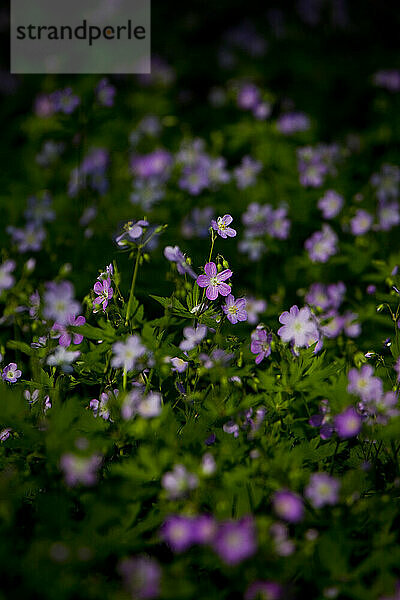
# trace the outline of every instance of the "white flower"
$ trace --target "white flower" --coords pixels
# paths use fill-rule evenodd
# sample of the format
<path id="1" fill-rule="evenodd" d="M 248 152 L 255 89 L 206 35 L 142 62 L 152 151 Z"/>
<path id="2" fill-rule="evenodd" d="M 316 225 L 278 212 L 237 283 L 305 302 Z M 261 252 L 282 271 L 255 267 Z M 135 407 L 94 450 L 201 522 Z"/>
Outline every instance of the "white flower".
<path id="1" fill-rule="evenodd" d="M 114 355 L 110 364 L 115 368 L 123 367 L 128 372 L 133 370 L 137 359 L 144 355 L 146 351 L 146 349 L 138 335 L 133 335 L 124 342 L 116 342 L 113 346 Z"/>
<path id="2" fill-rule="evenodd" d="M 69 351 L 64 348 L 66 347 L 58 346 L 53 354 L 49 355 L 47 359 L 47 364 L 51 366 L 60 366 L 62 367 L 70 364 L 80 355 L 80 351 Z"/>

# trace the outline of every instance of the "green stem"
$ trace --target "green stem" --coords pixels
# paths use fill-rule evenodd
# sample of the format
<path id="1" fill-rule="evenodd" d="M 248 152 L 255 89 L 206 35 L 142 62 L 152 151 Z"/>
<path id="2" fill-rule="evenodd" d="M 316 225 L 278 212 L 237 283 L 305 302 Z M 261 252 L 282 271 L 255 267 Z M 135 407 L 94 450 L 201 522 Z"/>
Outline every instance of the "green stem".
<path id="1" fill-rule="evenodd" d="M 138 249 L 135 264 L 132 280 L 129 299 L 127 308 L 125 325 L 127 326 L 129 322 L 131 316 L 134 297 L 135 286 L 136 282 L 139 264 L 141 253 L 141 246 L 139 246 Z"/>
<path id="2" fill-rule="evenodd" d="M 126 391 L 127 383 L 127 372 L 125 368 L 123 371 L 123 390 Z"/>

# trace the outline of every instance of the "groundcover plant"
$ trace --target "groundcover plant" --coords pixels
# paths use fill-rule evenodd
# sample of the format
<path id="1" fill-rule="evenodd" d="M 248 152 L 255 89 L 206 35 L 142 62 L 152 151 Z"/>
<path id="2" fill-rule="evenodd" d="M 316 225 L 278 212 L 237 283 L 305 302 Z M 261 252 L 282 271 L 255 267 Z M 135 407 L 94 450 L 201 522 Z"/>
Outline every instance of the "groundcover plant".
<path id="1" fill-rule="evenodd" d="M 294 599 L 393 600 L 399 597 L 400 381 L 400 184 L 399 53 L 394 46 L 399 15 L 388 8 L 340 1 L 309 2 L 287 9 L 257 5 L 250 15 L 243 6 L 218 5 L 212 17 L 196 6 L 179 6 L 167 32 L 162 26 L 170 7 L 154 6 L 152 74 L 147 76 L 1 77 L 3 132 L 1 154 L 0 369 L 0 599 L 48 599 L 281 600 Z M 353 64 L 348 58 L 352 42 L 359 49 Z M 204 60 L 195 65 L 196 48 Z"/>

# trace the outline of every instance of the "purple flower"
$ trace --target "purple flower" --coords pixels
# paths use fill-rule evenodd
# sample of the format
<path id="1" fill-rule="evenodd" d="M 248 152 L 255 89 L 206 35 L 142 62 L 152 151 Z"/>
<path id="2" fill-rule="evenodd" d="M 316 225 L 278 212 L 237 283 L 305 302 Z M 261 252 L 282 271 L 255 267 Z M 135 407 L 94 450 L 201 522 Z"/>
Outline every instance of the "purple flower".
<path id="1" fill-rule="evenodd" d="M 256 183 L 256 177 L 258 173 L 262 170 L 262 163 L 253 159 L 249 156 L 245 156 L 242 160 L 241 165 L 234 169 L 234 176 L 236 180 L 237 186 L 240 189 L 244 189 L 253 185 Z"/>
<path id="2" fill-rule="evenodd" d="M 309 307 L 303 307 L 300 311 L 296 305 L 295 305 L 290 308 L 290 312 L 286 311 L 281 314 L 279 318 L 280 323 L 283 325 L 277 332 L 283 342 L 293 342 L 294 345 L 300 347 L 305 347 L 320 337 L 319 336 L 315 323 L 312 319 L 312 316 Z"/>
<path id="3" fill-rule="evenodd" d="M 331 421 L 330 409 L 329 404 L 327 399 L 321 401 L 319 408 L 319 413 L 312 416 L 309 420 L 309 424 L 313 427 L 320 427 L 320 435 L 321 439 L 327 439 L 331 438 L 334 432 L 334 428 Z"/>
<path id="4" fill-rule="evenodd" d="M 296 494 L 287 490 L 281 490 L 283 491 L 276 492 L 273 497 L 273 506 L 276 513 L 280 518 L 290 523 L 298 523 L 303 519 L 304 513 L 304 508 L 302 499 Z"/>
<path id="5" fill-rule="evenodd" d="M 379 204 L 378 211 L 379 229 L 383 231 L 387 231 L 400 224 L 400 220 L 399 205 L 397 201 L 384 201 Z"/>
<path id="6" fill-rule="evenodd" d="M 342 323 L 345 334 L 349 337 L 358 337 L 361 333 L 361 327 L 360 323 L 356 322 L 358 315 L 350 311 L 346 311 L 342 318 Z"/>
<path id="7" fill-rule="evenodd" d="M 52 282 L 46 283 L 46 290 L 44 296 L 44 305 L 43 314 L 46 319 L 52 319 L 59 324 L 67 324 L 69 318 L 71 314 L 78 314 L 80 311 L 80 305 L 74 298 L 74 289 L 72 284 L 68 281 L 63 281 L 59 283 Z"/>
<path id="8" fill-rule="evenodd" d="M 235 237 L 237 233 L 235 229 L 229 227 L 233 220 L 232 215 L 227 214 L 222 217 L 217 217 L 217 221 L 213 220 L 211 222 L 212 227 L 221 237 L 225 239 L 228 237 Z"/>
<path id="9" fill-rule="evenodd" d="M 217 299 L 218 295 L 227 296 L 230 294 L 231 289 L 229 285 L 224 282 L 233 275 L 231 269 L 226 269 L 219 273 L 217 273 L 217 268 L 215 262 L 209 262 L 204 266 L 205 274 L 198 276 L 196 282 L 199 287 L 206 288 L 206 296 L 209 300 L 213 300 Z"/>
<path id="10" fill-rule="evenodd" d="M 96 454 L 89 457 L 83 457 L 70 453 L 66 453 L 61 457 L 60 466 L 64 473 L 66 484 L 71 487 L 75 486 L 81 483 L 86 486 L 93 486 L 97 481 L 97 473 L 102 461 L 102 457 Z"/>
<path id="11" fill-rule="evenodd" d="M 139 156 L 134 156 L 131 161 L 131 168 L 135 176 L 142 179 L 155 179 L 160 182 L 168 180 L 172 164 L 172 157 L 170 153 L 163 149 L 160 148 L 148 154 Z"/>
<path id="12" fill-rule="evenodd" d="M 227 316 L 227 319 L 233 324 L 247 320 L 246 303 L 246 298 L 241 298 L 236 300 L 232 294 L 229 294 L 226 299 L 226 304 L 222 307 L 224 312 Z"/>
<path id="13" fill-rule="evenodd" d="M 301 112 L 291 112 L 280 116 L 277 121 L 277 128 L 282 134 L 287 135 L 291 135 L 298 132 L 307 131 L 310 127 L 310 121 L 309 117 L 305 114 Z"/>
<path id="14" fill-rule="evenodd" d="M 143 556 L 139 556 L 132 558 L 124 559 L 119 565 L 119 571 L 123 579 L 125 587 L 132 598 L 139 600 L 151 600 L 157 598 L 160 592 L 161 568 L 155 559 Z"/>
<path id="15" fill-rule="evenodd" d="M 351 231 L 353 235 L 362 235 L 369 231 L 372 227 L 373 219 L 372 215 L 364 210 L 358 209 L 355 216 L 351 219 L 350 224 Z"/>
<path id="16" fill-rule="evenodd" d="M 189 274 L 194 280 L 197 276 L 191 267 L 188 263 L 184 255 L 178 246 L 173 247 L 168 245 L 164 250 L 164 254 L 165 258 L 171 262 L 176 263 L 177 270 L 180 275 Z"/>
<path id="17" fill-rule="evenodd" d="M 138 415 L 147 419 L 156 417 L 160 415 L 162 410 L 162 396 L 157 392 L 150 392 L 146 395 L 144 395 L 144 389 L 136 386 L 124 400 L 121 410 L 121 415 L 124 420 L 129 420 Z"/>
<path id="18" fill-rule="evenodd" d="M 286 218 L 287 216 L 287 207 L 281 207 L 275 210 L 271 210 L 269 217 L 269 221 L 267 227 L 267 233 L 273 238 L 279 239 L 283 240 L 288 238 L 290 229 L 290 220 Z"/>
<path id="19" fill-rule="evenodd" d="M 105 392 L 101 393 L 99 399 L 92 399 L 90 402 L 89 407 L 93 412 L 95 419 L 99 416 L 105 420 L 110 420 L 111 422 L 108 406 L 109 401 L 111 400 L 113 396 L 117 397 L 120 390 L 116 389 L 113 391 Z"/>
<path id="20" fill-rule="evenodd" d="M 32 251 L 36 252 L 41 250 L 43 241 L 46 237 L 46 232 L 41 226 L 41 225 L 35 222 L 31 222 L 26 225 L 24 229 L 19 229 L 12 226 L 7 227 L 7 232 L 13 237 L 13 242 L 17 244 L 18 250 L 21 253 Z"/>
<path id="21" fill-rule="evenodd" d="M 27 202 L 28 206 L 24 214 L 27 220 L 30 220 L 38 225 L 40 225 L 45 222 L 52 221 L 55 219 L 55 211 L 51 208 L 52 202 L 50 194 L 46 192 L 39 199 L 35 196 L 30 197 Z"/>
<path id="22" fill-rule="evenodd" d="M 330 257 L 337 253 L 337 245 L 338 239 L 336 233 L 331 229 L 329 225 L 324 224 L 322 230 L 313 233 L 311 237 L 307 239 L 304 245 L 309 254 L 310 260 L 313 262 L 319 262 L 326 263 Z"/>
<path id="23" fill-rule="evenodd" d="M 353 407 L 348 407 L 345 411 L 336 416 L 335 421 L 335 425 L 338 436 L 343 439 L 348 439 L 358 435 L 359 432 L 361 431 L 362 421 L 360 416 Z"/>
<path id="24" fill-rule="evenodd" d="M 174 500 L 185 496 L 190 491 L 194 489 L 198 486 L 198 479 L 196 475 L 189 473 L 183 465 L 179 464 L 174 466 L 173 470 L 164 474 L 162 478 L 162 486 L 166 491 L 169 499 Z"/>
<path id="25" fill-rule="evenodd" d="M 15 261 L 11 260 L 7 260 L 0 265 L 0 293 L 4 290 L 9 289 L 13 286 L 15 282 L 15 278 L 11 273 L 13 272 L 16 266 Z"/>
<path id="26" fill-rule="evenodd" d="M 237 521 L 227 521 L 220 524 L 217 531 L 213 544 L 214 550 L 225 564 L 232 566 L 239 564 L 254 554 L 257 548 L 256 533 L 254 523 L 251 517 L 247 517 Z"/>
<path id="27" fill-rule="evenodd" d="M 55 112 L 62 112 L 65 114 L 72 114 L 77 107 L 80 103 L 80 98 L 76 95 L 74 95 L 72 89 L 68 86 L 67 88 L 53 92 L 50 97 L 54 107 Z"/>
<path id="28" fill-rule="evenodd" d="M 184 516 L 174 515 L 167 518 L 162 527 L 161 534 L 164 540 L 174 552 L 182 552 L 186 550 L 194 543 L 193 534 L 193 526 L 192 519 Z"/>
<path id="29" fill-rule="evenodd" d="M 248 297 L 246 303 L 246 309 L 248 316 L 248 322 L 253 325 L 259 321 L 259 315 L 265 311 L 267 307 L 267 301 L 260 299 L 258 300 L 252 297 Z"/>
<path id="30" fill-rule="evenodd" d="M 310 288 L 305 297 L 307 303 L 314 307 L 319 308 L 325 311 L 329 309 L 337 309 L 341 305 L 346 289 L 346 287 L 341 281 L 336 284 L 330 284 L 327 286 L 321 283 L 313 283 Z"/>
<path id="31" fill-rule="evenodd" d="M 255 359 L 255 364 L 260 364 L 264 358 L 268 357 L 271 353 L 272 334 L 268 334 L 260 325 L 257 329 L 252 332 L 251 337 L 251 343 L 250 348 L 252 353 L 257 355 Z"/>
<path id="32" fill-rule="evenodd" d="M 318 202 L 318 207 L 322 212 L 324 219 L 331 219 L 337 216 L 341 210 L 344 204 L 344 198 L 334 190 L 327 190 L 322 198 Z"/>
<path id="33" fill-rule="evenodd" d="M 313 507 L 317 509 L 327 505 L 335 505 L 338 501 L 338 494 L 340 487 L 340 482 L 336 479 L 325 473 L 316 473 L 311 475 L 309 483 L 305 490 L 305 496 L 310 502 Z"/>
<path id="34" fill-rule="evenodd" d="M 10 437 L 12 430 L 13 429 L 9 427 L 0 431 L 0 442 L 2 443 L 6 441 Z"/>
<path id="35" fill-rule="evenodd" d="M 255 581 L 249 585 L 245 593 L 244 600 L 281 600 L 283 597 L 283 590 L 281 585 L 275 582 L 271 581 Z"/>
<path id="36" fill-rule="evenodd" d="M 2 378 L 5 382 L 12 383 L 16 383 L 18 378 L 20 378 L 22 374 L 21 370 L 18 369 L 16 363 L 10 363 L 3 369 L 2 374 Z"/>
<path id="37" fill-rule="evenodd" d="M 128 372 L 134 369 L 137 359 L 144 355 L 146 351 L 146 349 L 138 335 L 132 335 L 124 342 L 117 342 L 113 344 L 113 357 L 111 361 L 112 368 L 122 368 Z"/>
<path id="38" fill-rule="evenodd" d="M 347 388 L 348 392 L 359 396 L 362 400 L 367 402 L 381 397 L 383 392 L 383 384 L 380 378 L 373 376 L 374 371 L 371 365 L 364 365 L 359 372 L 355 367 L 349 371 L 348 376 L 349 383 Z"/>
<path id="39" fill-rule="evenodd" d="M 205 544 L 210 544 L 214 538 L 216 532 L 217 526 L 212 516 L 208 515 L 200 515 L 192 519 L 192 536 L 194 543 L 202 545 Z M 209 471 L 207 474 L 211 474 Z M 203 464 L 204 466 L 204 459 Z M 203 471 L 204 474 L 204 468 Z"/>
<path id="40" fill-rule="evenodd" d="M 96 96 L 99 103 L 103 106 L 108 107 L 112 107 L 114 104 L 114 100 L 116 89 L 113 85 L 110 84 L 108 78 L 103 78 L 99 83 L 96 88 Z"/>
<path id="41" fill-rule="evenodd" d="M 376 192 L 379 202 L 385 202 L 397 199 L 399 195 L 400 173 L 400 169 L 398 166 L 389 164 L 383 164 L 379 173 L 374 173 L 371 178 L 371 184 L 376 188 Z"/>
<path id="42" fill-rule="evenodd" d="M 246 83 L 240 87 L 237 96 L 237 103 L 238 107 L 244 110 L 252 110 L 256 108 L 260 103 L 261 97 L 260 91 L 258 87 L 251 83 Z"/>
<path id="43" fill-rule="evenodd" d="M 189 351 L 199 345 L 206 335 L 207 331 L 207 327 L 204 325 L 198 325 L 195 329 L 191 327 L 184 327 L 183 332 L 185 338 L 179 345 L 180 349 L 184 351 Z"/>
<path id="44" fill-rule="evenodd" d="M 101 281 L 97 281 L 94 285 L 94 290 L 97 295 L 93 302 L 93 312 L 98 312 L 101 306 L 104 312 L 108 305 L 108 301 L 113 297 L 113 289 L 111 286 L 111 280 L 112 279 L 108 278 Z"/>
<path id="45" fill-rule="evenodd" d="M 71 338 L 74 345 L 81 344 L 84 336 L 80 334 L 76 333 L 69 333 L 66 326 L 68 325 L 75 326 L 79 326 L 84 325 L 86 321 L 85 317 L 81 316 L 69 315 L 67 319 L 66 323 L 59 323 L 55 322 L 52 329 L 52 337 L 59 338 L 59 343 L 61 346 L 68 347 L 71 343 Z"/>
<path id="46" fill-rule="evenodd" d="M 122 233 L 115 238 L 115 240 L 118 246 L 123 247 L 129 245 L 129 242 L 137 243 L 142 237 L 145 231 L 149 224 L 146 220 L 140 220 L 136 222 L 130 221 L 125 224 Z"/>
<path id="47" fill-rule="evenodd" d="M 197 164 L 185 166 L 183 170 L 182 175 L 178 183 L 180 189 L 188 191 L 192 195 L 198 196 L 204 189 L 208 187 L 210 182 L 209 173 L 209 159 L 203 156 L 198 160 Z"/>

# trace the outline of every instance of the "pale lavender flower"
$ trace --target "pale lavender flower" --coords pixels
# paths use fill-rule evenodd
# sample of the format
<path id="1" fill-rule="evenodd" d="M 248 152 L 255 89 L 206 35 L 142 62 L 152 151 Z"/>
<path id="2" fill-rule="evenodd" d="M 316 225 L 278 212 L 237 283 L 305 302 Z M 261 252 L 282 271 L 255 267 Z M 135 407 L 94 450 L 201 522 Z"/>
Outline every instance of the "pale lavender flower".
<path id="1" fill-rule="evenodd" d="M 373 367 L 370 365 L 363 365 L 360 371 L 354 368 L 349 370 L 348 377 L 349 383 L 347 388 L 348 392 L 359 396 L 362 400 L 366 402 L 380 398 L 383 392 L 383 385 L 382 381 L 379 377 L 375 377 Z"/>
<path id="2" fill-rule="evenodd" d="M 362 421 L 360 416 L 353 407 L 349 407 L 344 411 L 335 417 L 335 426 L 338 436 L 343 439 L 348 439 L 357 436 L 360 431 L 361 431 Z"/>
<path id="3" fill-rule="evenodd" d="M 174 357 L 170 359 L 170 362 L 172 366 L 172 370 L 173 372 L 182 373 L 186 370 L 188 366 L 188 362 L 178 357 Z"/>
<path id="4" fill-rule="evenodd" d="M 58 346 L 53 354 L 51 354 L 47 357 L 47 361 L 46 361 L 49 366 L 57 366 L 61 367 L 64 371 L 68 372 L 72 372 L 71 363 L 75 361 L 80 355 L 80 351 L 68 351 L 62 346 Z"/>
<path id="5" fill-rule="evenodd" d="M 131 204 L 137 204 L 145 211 L 151 210 L 153 206 L 165 196 L 165 187 L 156 179 L 135 179 L 133 183 L 133 191 L 130 197 Z"/>
<path id="6" fill-rule="evenodd" d="M 246 298 L 235 299 L 233 295 L 229 294 L 226 298 L 226 304 L 222 307 L 224 312 L 226 315 L 228 320 L 233 324 L 247 320 L 246 303 Z"/>
<path id="7" fill-rule="evenodd" d="M 254 117 L 258 120 L 264 120 L 268 118 L 271 114 L 272 112 L 272 105 L 267 102 L 261 102 L 252 110 Z"/>
<path id="8" fill-rule="evenodd" d="M 70 453 L 66 453 L 61 457 L 60 466 L 64 474 L 66 484 L 71 487 L 81 484 L 87 486 L 93 486 L 97 481 L 97 473 L 102 462 L 102 457 L 96 454 L 89 457 L 83 457 Z"/>
<path id="9" fill-rule="evenodd" d="M 54 107 L 55 112 L 62 112 L 68 115 L 72 114 L 79 105 L 80 103 L 80 98 L 76 95 L 75 95 L 70 87 L 53 92 L 50 97 Z"/>
<path id="10" fill-rule="evenodd" d="M 246 305 L 246 309 L 248 316 L 248 323 L 254 325 L 259 321 L 259 315 L 266 311 L 267 306 L 267 302 L 262 299 L 257 299 L 253 297 L 247 297 Z"/>
<path id="11" fill-rule="evenodd" d="M 59 345 L 66 347 L 70 346 L 71 342 L 76 345 L 81 343 L 84 336 L 75 332 L 71 334 L 67 328 L 68 325 L 73 326 L 79 326 L 84 325 L 86 321 L 85 317 L 81 316 L 76 316 L 72 314 L 68 316 L 66 323 L 59 323 L 55 322 L 52 328 L 51 334 L 53 338 L 59 339 Z"/>
<path id="12" fill-rule="evenodd" d="M 35 389 L 31 394 L 30 390 L 25 390 L 24 392 L 24 396 L 26 400 L 27 400 L 29 404 L 35 404 L 39 398 L 39 389 Z"/>
<path id="13" fill-rule="evenodd" d="M 263 241 L 255 238 L 246 234 L 245 239 L 240 241 L 238 245 L 238 248 L 241 253 L 248 254 L 249 259 L 254 262 L 258 261 L 266 251 L 267 249 Z"/>
<path id="14" fill-rule="evenodd" d="M 394 200 L 395 201 L 380 202 L 378 209 L 378 219 L 379 223 L 378 228 L 383 231 L 388 231 L 394 227 L 400 224 L 400 217 L 399 206 L 398 202 Z"/>
<path id="15" fill-rule="evenodd" d="M 181 342 L 179 346 L 181 350 L 185 351 L 189 351 L 193 349 L 200 344 L 206 335 L 207 331 L 207 327 L 204 325 L 197 325 L 197 327 L 195 328 L 188 326 L 183 329 L 183 334 L 185 339 Z"/>
<path id="16" fill-rule="evenodd" d="M 227 214 L 222 217 L 218 217 L 216 221 L 212 219 L 211 224 L 212 228 L 217 232 L 219 236 L 225 239 L 228 237 L 235 237 L 237 233 L 235 229 L 234 229 L 229 226 L 233 220 L 232 215 Z"/>
<path id="17" fill-rule="evenodd" d="M 173 246 L 168 246 L 164 248 L 164 255 L 167 260 L 176 264 L 177 270 L 180 275 L 189 274 L 192 278 L 196 279 L 197 276 L 184 255 L 178 246 L 172 247 Z"/>
<path id="18" fill-rule="evenodd" d="M 282 523 L 278 522 L 273 524 L 270 528 L 270 533 L 273 538 L 274 542 L 274 548 L 277 555 L 285 557 L 289 556 L 293 554 L 295 550 L 295 545 L 289 538 L 288 527 Z"/>
<path id="19" fill-rule="evenodd" d="M 178 184 L 181 189 L 187 191 L 192 195 L 198 195 L 209 186 L 210 182 L 209 173 L 209 161 L 208 157 L 203 156 L 193 165 L 184 167 L 181 178 L 179 180 Z"/>
<path id="20" fill-rule="evenodd" d="M 217 272 L 217 268 L 215 262 L 209 262 L 204 266 L 205 274 L 198 276 L 196 282 L 199 287 L 206 288 L 206 297 L 210 300 L 216 300 L 219 293 L 223 296 L 228 296 L 231 290 L 230 286 L 224 282 L 231 277 L 233 273 L 230 269 L 226 269 L 219 273 Z"/>
<path id="21" fill-rule="evenodd" d="M 269 225 L 271 221 L 272 209 L 270 204 L 261 205 L 255 202 L 251 202 L 242 216 L 242 221 L 246 228 L 246 235 L 251 236 L 260 236 L 268 232 Z"/>
<path id="22" fill-rule="evenodd" d="M 12 236 L 13 242 L 17 245 L 19 253 L 24 253 L 30 251 L 36 252 L 41 250 L 43 241 L 46 237 L 46 231 L 41 226 L 41 225 L 35 222 L 31 222 L 26 225 L 24 229 L 21 229 L 10 226 L 6 228 L 7 232 Z"/>
<path id="23" fill-rule="evenodd" d="M 291 135 L 300 132 L 307 131 L 310 127 L 310 120 L 308 116 L 304 113 L 300 112 L 292 112 L 281 115 L 278 119 L 276 124 L 278 131 L 285 135 Z"/>
<path id="24" fill-rule="evenodd" d="M 338 238 L 335 232 L 331 229 L 329 225 L 324 224 L 322 230 L 314 232 L 311 237 L 307 239 L 304 245 L 306 250 L 308 251 L 309 257 L 312 262 L 320 262 L 324 263 L 328 261 L 330 257 L 337 253 L 337 248 Z"/>
<path id="25" fill-rule="evenodd" d="M 113 356 L 111 362 L 112 368 L 122 368 L 128 372 L 134 370 L 137 360 L 146 353 L 146 349 L 138 335 L 132 335 L 124 342 L 117 342 L 113 344 Z"/>
<path id="26" fill-rule="evenodd" d="M 102 279 L 101 281 L 97 281 L 94 285 L 94 290 L 97 295 L 93 302 L 93 313 L 97 313 L 101 307 L 104 313 L 108 305 L 108 301 L 113 297 L 114 290 L 111 286 L 111 280 L 109 277 L 106 279 Z"/>
<path id="27" fill-rule="evenodd" d="M 119 571 L 123 579 L 125 588 L 134 600 L 151 600 L 157 598 L 160 592 L 161 569 L 158 563 L 155 559 L 143 556 L 136 557 L 125 559 L 119 564 Z"/>
<path id="28" fill-rule="evenodd" d="M 287 207 L 281 207 L 275 210 L 271 210 L 268 223 L 267 232 L 270 236 L 274 238 L 283 240 L 288 238 L 291 224 L 289 219 L 287 217 Z"/>
<path id="29" fill-rule="evenodd" d="M 224 563 L 231 566 L 237 565 L 253 555 L 254 555 L 257 549 L 257 543 L 255 525 L 252 517 L 246 517 L 238 521 L 227 521 L 220 524 L 218 528 L 213 543 L 213 547 L 215 551 Z"/>
<path id="30" fill-rule="evenodd" d="M 303 519 L 304 513 L 304 507 L 302 499 L 296 494 L 287 490 L 282 490 L 275 493 L 272 500 L 274 509 L 277 515 L 282 519 L 290 523 L 298 523 Z"/>
<path id="31" fill-rule="evenodd" d="M 257 355 L 255 359 L 255 364 L 260 364 L 264 358 L 268 357 L 271 353 L 272 334 L 268 334 L 262 326 L 258 326 L 251 334 L 251 343 L 250 348 L 252 353 Z"/>
<path id="32" fill-rule="evenodd" d="M 357 337 L 361 334 L 361 326 L 359 322 L 357 322 L 358 314 L 354 313 L 350 311 L 346 311 L 342 318 L 342 323 L 344 332 L 347 336 L 352 338 Z"/>
<path id="33" fill-rule="evenodd" d="M 277 332 L 283 342 L 293 342 L 294 345 L 300 347 L 307 347 L 315 338 L 319 338 L 318 332 L 310 311 L 308 307 L 303 307 L 300 311 L 296 305 L 295 305 L 290 308 L 290 312 L 286 311 L 281 314 L 279 318 L 280 323 L 283 325 Z"/>
<path id="34" fill-rule="evenodd" d="M 231 176 L 226 168 L 226 159 L 222 157 L 212 158 L 210 156 L 208 164 L 208 175 L 211 187 L 214 187 L 219 184 L 224 184 L 230 182 Z"/>
<path id="35" fill-rule="evenodd" d="M 390 164 L 383 164 L 379 173 L 374 173 L 371 178 L 371 183 L 376 189 L 377 198 L 380 202 L 384 202 L 397 199 L 399 195 L 400 177 L 400 169 L 398 166 Z"/>
<path id="36" fill-rule="evenodd" d="M 242 164 L 234 169 L 234 175 L 237 185 L 238 189 L 244 189 L 253 185 L 256 183 L 256 178 L 258 174 L 262 169 L 263 166 L 261 162 L 253 159 L 249 156 L 244 156 L 241 163 Z"/>
<path id="37" fill-rule="evenodd" d="M 16 264 L 14 260 L 5 260 L 0 266 L 0 293 L 5 290 L 12 288 L 15 282 L 15 279 L 12 273 L 16 268 Z"/>
<path id="38" fill-rule="evenodd" d="M 338 494 L 340 487 L 340 481 L 326 473 L 315 473 L 311 475 L 309 483 L 305 490 L 305 496 L 314 508 L 318 509 L 328 505 L 335 505 L 338 501 Z"/>
<path id="39" fill-rule="evenodd" d="M 214 474 L 217 468 L 217 465 L 215 460 L 212 454 L 208 452 L 207 453 L 203 455 L 201 463 L 201 471 L 204 476 L 209 476 Z"/>
<path id="40" fill-rule="evenodd" d="M 46 283 L 46 290 L 44 296 L 44 303 L 43 314 L 46 319 L 52 319 L 60 324 L 66 324 L 70 315 L 79 313 L 81 308 L 79 303 L 74 298 L 74 289 L 72 284 L 68 281 L 63 281 L 59 283 L 52 282 Z"/>
<path id="41" fill-rule="evenodd" d="M 366 233 L 371 229 L 373 221 L 373 216 L 369 213 L 363 209 L 359 209 L 354 217 L 350 221 L 350 225 L 351 231 L 353 235 L 362 235 Z"/>
<path id="42" fill-rule="evenodd" d="M 108 405 L 113 396 L 117 397 L 119 393 L 119 389 L 114 389 L 116 390 L 101 393 L 99 399 L 92 399 L 90 402 L 89 407 L 93 412 L 95 419 L 99 416 L 105 420 L 111 420 Z"/>
<path id="43" fill-rule="evenodd" d="M 337 216 L 342 209 L 344 204 L 344 197 L 333 190 L 327 190 L 322 198 L 318 202 L 318 207 L 322 212 L 323 217 L 326 219 L 331 219 Z"/>
<path id="44" fill-rule="evenodd" d="M 169 499 L 174 500 L 185 496 L 189 492 L 198 486 L 198 479 L 196 475 L 188 472 L 184 465 L 178 464 L 173 467 L 173 470 L 164 474 L 161 482 L 164 489 L 167 493 Z"/>
<path id="45" fill-rule="evenodd" d="M 96 93 L 97 101 L 103 106 L 108 107 L 112 107 L 114 104 L 114 99 L 116 92 L 116 88 L 111 84 L 107 78 L 102 78 L 98 84 L 95 91 Z"/>
<path id="46" fill-rule="evenodd" d="M 65 144 L 61 142 L 56 142 L 53 140 L 48 140 L 44 142 L 40 151 L 36 156 L 36 161 L 39 166 L 44 167 L 48 167 L 54 164 L 59 156 L 62 154 L 65 148 Z"/>
<path id="47" fill-rule="evenodd" d="M 3 369 L 2 373 L 2 377 L 3 381 L 10 383 L 16 383 L 19 378 L 21 377 L 22 373 L 22 371 L 18 368 L 16 363 L 10 363 Z"/>

